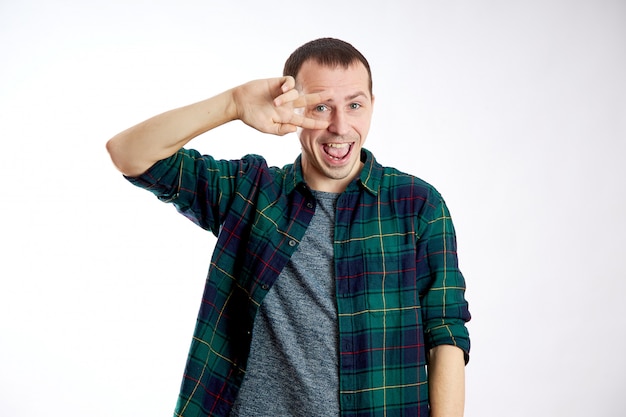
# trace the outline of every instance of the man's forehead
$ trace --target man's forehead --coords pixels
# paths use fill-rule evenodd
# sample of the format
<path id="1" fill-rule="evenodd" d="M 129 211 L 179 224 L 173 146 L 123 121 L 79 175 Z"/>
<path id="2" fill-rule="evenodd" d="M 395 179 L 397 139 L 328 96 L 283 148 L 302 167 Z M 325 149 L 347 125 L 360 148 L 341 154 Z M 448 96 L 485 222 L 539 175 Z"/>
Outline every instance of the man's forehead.
<path id="1" fill-rule="evenodd" d="M 369 88 L 369 75 L 366 68 L 361 62 L 357 61 L 346 67 L 341 65 L 333 66 L 325 65 L 309 60 L 304 63 L 301 68 L 296 77 L 296 87 L 300 90 L 309 93 L 321 92 L 325 90 L 332 89 L 336 98 L 354 99 L 361 95 L 370 99 Z"/>
<path id="2" fill-rule="evenodd" d="M 298 72 L 296 78 L 301 77 L 302 74 L 310 71 L 308 70 L 312 70 L 316 73 L 321 71 L 334 72 L 340 72 L 353 71 L 356 73 L 360 73 L 368 78 L 369 78 L 369 74 L 366 68 L 363 63 L 357 60 L 353 61 L 349 65 L 335 64 L 328 64 L 319 62 L 313 59 L 309 59 L 303 63 Z"/>

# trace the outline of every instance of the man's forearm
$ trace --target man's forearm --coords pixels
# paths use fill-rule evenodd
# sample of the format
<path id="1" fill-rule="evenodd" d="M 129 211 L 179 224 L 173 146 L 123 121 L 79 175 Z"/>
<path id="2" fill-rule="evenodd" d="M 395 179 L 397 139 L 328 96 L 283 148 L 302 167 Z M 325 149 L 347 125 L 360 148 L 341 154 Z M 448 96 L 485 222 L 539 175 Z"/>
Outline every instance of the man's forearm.
<path id="1" fill-rule="evenodd" d="M 464 412 L 465 392 L 465 367 L 464 352 L 460 349 L 454 346 L 448 345 L 441 345 L 430 350 L 430 354 L 428 367 L 429 389 L 429 394 L 432 417 L 462 417 Z"/>
<path id="2" fill-rule="evenodd" d="M 294 109 L 310 106 L 327 100 L 330 92 L 323 92 L 300 94 L 295 87 L 294 77 L 279 77 L 270 79 L 251 81 L 206 100 L 160 114 L 118 134 L 107 142 L 107 148 L 116 167 L 123 173 L 129 176 L 136 176 L 143 173 L 156 162 L 172 155 L 195 137 L 225 123 L 238 119 L 257 130 L 262 132 L 280 136 L 297 131 L 298 126 L 308 129 L 326 129 L 330 123 L 326 120 L 311 118 L 296 113 Z"/>
<path id="3" fill-rule="evenodd" d="M 235 118 L 230 90 L 207 100 L 169 111 L 153 117 L 120 133 L 108 141 L 107 148 L 116 167 L 124 174 L 130 176 L 136 176 L 144 172 L 156 162 L 172 155 L 195 137 Z"/>

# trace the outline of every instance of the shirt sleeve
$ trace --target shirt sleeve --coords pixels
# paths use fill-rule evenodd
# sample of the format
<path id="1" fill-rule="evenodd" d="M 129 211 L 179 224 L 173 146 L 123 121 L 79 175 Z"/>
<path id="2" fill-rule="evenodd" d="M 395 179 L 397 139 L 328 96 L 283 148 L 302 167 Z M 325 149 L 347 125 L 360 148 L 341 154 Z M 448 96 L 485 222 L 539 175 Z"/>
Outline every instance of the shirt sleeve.
<path id="1" fill-rule="evenodd" d="M 173 204 L 179 212 L 199 226 L 210 231 L 217 236 L 222 221 L 229 208 L 233 196 L 239 188 L 250 182 L 243 180 L 249 175 L 250 171 L 259 171 L 250 167 L 258 168 L 265 163 L 260 157 L 251 155 L 245 157 L 240 160 L 217 160 L 210 156 L 201 154 L 195 150 L 180 149 L 177 153 L 166 159 L 159 161 L 143 174 L 137 177 L 126 177 L 132 184 L 150 191 L 161 201 Z"/>
<path id="2" fill-rule="evenodd" d="M 465 351 L 465 362 L 469 361 L 470 341 L 466 324 L 471 318 L 467 302 L 465 298 L 465 280 L 458 265 L 456 236 L 449 210 L 441 197 L 437 194 L 435 199 L 431 202 L 424 233 L 421 238 L 427 260 L 426 264 L 429 270 L 431 284 L 423 296 L 422 303 L 424 327 L 427 349 L 442 345 L 454 345 Z"/>

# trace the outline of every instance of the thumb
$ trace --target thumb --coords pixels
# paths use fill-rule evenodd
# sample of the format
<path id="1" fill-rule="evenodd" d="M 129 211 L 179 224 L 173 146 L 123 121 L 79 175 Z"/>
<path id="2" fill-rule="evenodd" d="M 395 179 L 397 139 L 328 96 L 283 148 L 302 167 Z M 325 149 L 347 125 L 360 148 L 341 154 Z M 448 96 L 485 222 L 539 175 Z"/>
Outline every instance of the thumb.
<path id="1" fill-rule="evenodd" d="M 291 124 L 283 123 L 277 123 L 277 130 L 276 135 L 281 136 L 283 136 L 287 134 L 296 132 L 297 130 L 297 126 Z"/>

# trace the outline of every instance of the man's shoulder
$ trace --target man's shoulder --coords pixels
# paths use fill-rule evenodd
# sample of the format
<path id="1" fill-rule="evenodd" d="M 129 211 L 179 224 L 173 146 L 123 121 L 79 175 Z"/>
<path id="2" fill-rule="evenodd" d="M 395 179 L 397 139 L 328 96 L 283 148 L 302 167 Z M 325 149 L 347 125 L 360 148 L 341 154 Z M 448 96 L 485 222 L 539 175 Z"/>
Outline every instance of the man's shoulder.
<path id="1" fill-rule="evenodd" d="M 238 168 L 235 168 L 242 173 L 249 172 L 261 172 L 269 174 L 273 177 L 280 179 L 284 178 L 286 174 L 292 170 L 293 164 L 289 164 L 282 167 L 274 166 L 269 165 L 267 159 L 262 155 L 250 153 L 251 154 L 246 154 L 237 159 L 227 159 L 215 160 L 218 165 L 231 165 Z M 213 159 L 214 157 L 207 155 L 202 155 L 203 158 Z"/>
<path id="2" fill-rule="evenodd" d="M 440 199 L 441 195 L 435 187 L 430 183 L 415 175 L 392 166 L 384 166 L 380 165 L 382 171 L 381 180 L 381 189 L 386 189 L 393 192 L 400 193 L 405 193 L 410 191 L 412 195 L 416 193 L 431 198 Z"/>

